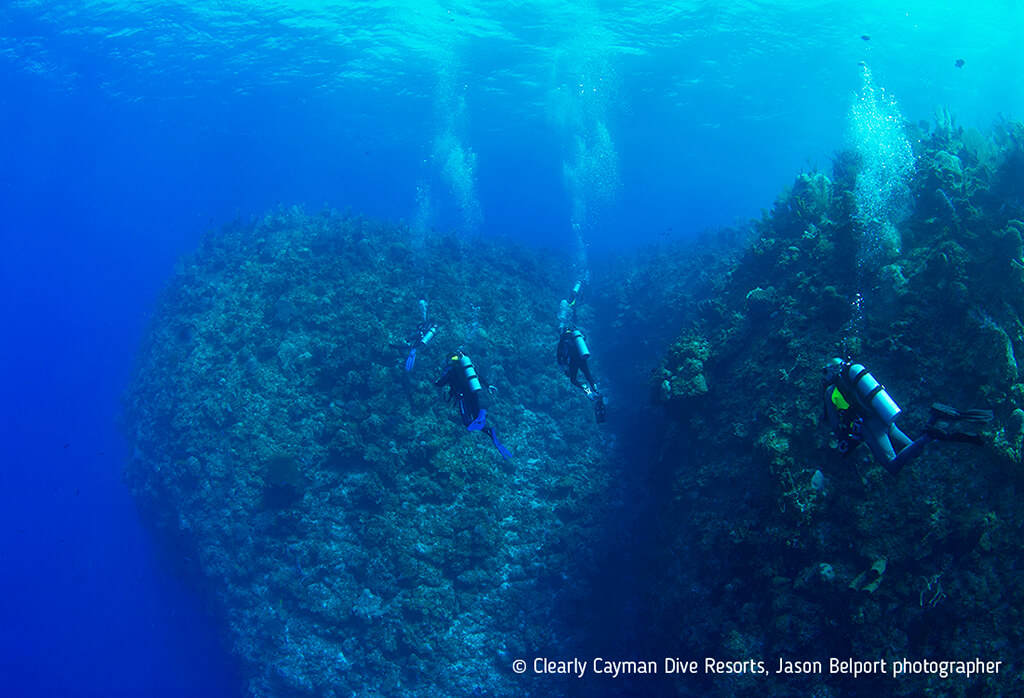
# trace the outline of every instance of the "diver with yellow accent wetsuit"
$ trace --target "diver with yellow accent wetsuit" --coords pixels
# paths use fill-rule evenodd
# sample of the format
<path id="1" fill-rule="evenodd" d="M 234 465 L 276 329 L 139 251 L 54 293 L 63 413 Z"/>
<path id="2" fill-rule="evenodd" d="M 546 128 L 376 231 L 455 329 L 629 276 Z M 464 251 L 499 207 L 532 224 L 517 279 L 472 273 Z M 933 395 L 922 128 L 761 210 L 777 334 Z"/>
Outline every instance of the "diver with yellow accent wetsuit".
<path id="1" fill-rule="evenodd" d="M 906 464 L 919 455 L 931 441 L 947 441 L 983 445 L 982 438 L 976 434 L 948 431 L 948 424 L 962 420 L 976 425 L 992 421 L 993 413 L 988 410 L 961 410 L 939 403 L 933 404 L 923 433 L 913 440 L 894 424 L 901 409 L 872 375 L 863 365 L 835 358 L 825 366 L 824 413 L 837 439 L 839 452 L 844 456 L 850 455 L 863 441 L 867 444 L 876 460 L 895 476 Z"/>

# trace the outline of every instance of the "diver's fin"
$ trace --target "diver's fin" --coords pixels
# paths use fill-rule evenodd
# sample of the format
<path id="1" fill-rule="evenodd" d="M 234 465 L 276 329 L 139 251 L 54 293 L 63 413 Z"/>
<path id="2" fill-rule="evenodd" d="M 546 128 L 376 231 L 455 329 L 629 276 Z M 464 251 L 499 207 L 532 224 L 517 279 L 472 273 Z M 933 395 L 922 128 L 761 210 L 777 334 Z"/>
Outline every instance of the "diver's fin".
<path id="1" fill-rule="evenodd" d="M 606 419 L 606 413 L 605 404 L 603 396 L 598 396 L 598 397 L 595 403 L 595 417 L 597 423 L 604 423 Z"/>
<path id="2" fill-rule="evenodd" d="M 961 418 L 972 423 L 986 423 L 992 421 L 994 417 L 994 412 L 991 410 L 970 409 L 961 412 Z"/>
<path id="3" fill-rule="evenodd" d="M 940 403 L 933 403 L 931 407 L 931 412 L 933 416 L 945 421 L 957 421 L 962 420 L 973 423 L 986 423 L 992 420 L 994 416 L 991 410 L 970 409 L 961 411 L 954 407 Z"/>
<path id="4" fill-rule="evenodd" d="M 961 418 L 961 414 L 959 410 L 952 406 L 936 402 L 932 404 L 930 410 L 933 416 L 950 421 L 954 421 Z"/>
<path id="5" fill-rule="evenodd" d="M 492 441 L 495 446 L 504 459 L 508 459 L 512 457 L 512 453 L 497 439 L 496 430 L 491 427 L 488 431 L 492 439 Z"/>
<path id="6" fill-rule="evenodd" d="M 485 425 L 486 415 L 486 409 L 481 409 L 476 418 L 467 427 L 467 431 L 478 431 L 483 429 Z"/>
<path id="7" fill-rule="evenodd" d="M 965 443 L 978 446 L 984 446 L 984 439 L 979 435 L 960 432 L 955 432 L 945 436 L 942 440 L 952 442 Z"/>
<path id="8" fill-rule="evenodd" d="M 407 358 L 405 362 L 405 371 L 411 371 L 414 365 L 415 360 L 416 356 L 416 348 L 411 349 Z"/>

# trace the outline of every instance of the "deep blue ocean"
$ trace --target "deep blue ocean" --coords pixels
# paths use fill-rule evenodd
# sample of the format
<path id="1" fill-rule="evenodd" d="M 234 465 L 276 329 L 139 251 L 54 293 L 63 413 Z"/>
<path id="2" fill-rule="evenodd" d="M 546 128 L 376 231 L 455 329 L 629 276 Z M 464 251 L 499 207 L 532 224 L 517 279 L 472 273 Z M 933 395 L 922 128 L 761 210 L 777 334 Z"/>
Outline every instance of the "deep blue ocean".
<path id="1" fill-rule="evenodd" d="M 1024 117 L 1024 4 L 1016 0 L 964 2 L 591 2 L 149 2 L 6 0 L 0 7 L 0 535 L 0 696 L 220 696 L 240 693 L 238 673 L 198 595 L 179 577 L 141 523 L 120 475 L 127 447 L 116 422 L 136 349 L 162 286 L 207 230 L 282 206 L 329 207 L 410 223 L 426 232 L 455 230 L 571 249 L 582 241 L 594 256 L 734 224 L 758 215 L 799 172 L 828 163 L 849 139 L 851 102 L 864 83 L 864 62 L 906 119 L 931 121 L 935 107 L 947 106 L 961 125 L 983 128 L 1000 118 Z"/>

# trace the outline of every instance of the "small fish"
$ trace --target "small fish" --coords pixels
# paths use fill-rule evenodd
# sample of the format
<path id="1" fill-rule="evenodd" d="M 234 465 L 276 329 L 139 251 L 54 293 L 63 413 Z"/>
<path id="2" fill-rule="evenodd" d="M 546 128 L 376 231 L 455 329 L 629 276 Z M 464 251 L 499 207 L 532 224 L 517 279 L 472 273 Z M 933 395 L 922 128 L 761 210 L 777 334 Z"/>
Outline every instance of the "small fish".
<path id="1" fill-rule="evenodd" d="M 864 41 L 870 41 L 871 37 L 869 34 L 862 34 L 860 38 Z"/>
<path id="2" fill-rule="evenodd" d="M 965 62 L 964 59 L 957 59 L 955 62 L 955 66 L 958 68 L 962 68 Z"/>

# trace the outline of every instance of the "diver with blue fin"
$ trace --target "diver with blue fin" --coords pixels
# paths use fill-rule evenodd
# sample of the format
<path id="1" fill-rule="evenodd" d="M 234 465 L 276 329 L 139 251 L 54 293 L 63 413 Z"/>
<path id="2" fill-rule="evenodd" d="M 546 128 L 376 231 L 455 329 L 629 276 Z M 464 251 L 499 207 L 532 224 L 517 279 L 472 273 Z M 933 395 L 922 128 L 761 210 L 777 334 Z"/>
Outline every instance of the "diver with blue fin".
<path id="1" fill-rule="evenodd" d="M 512 453 L 497 439 L 496 429 L 485 424 L 487 413 L 485 399 L 486 391 L 482 379 L 478 376 L 470 358 L 458 350 L 450 356 L 441 377 L 434 384 L 442 389 L 446 385 L 449 389 L 446 400 L 454 400 L 457 405 L 463 425 L 470 431 L 482 431 L 488 435 L 503 458 L 507 459 L 512 457 Z"/>
<path id="2" fill-rule="evenodd" d="M 908 463 L 921 454 L 927 444 L 933 441 L 948 441 L 982 446 L 984 441 L 976 434 L 949 430 L 949 424 L 960 421 L 978 425 L 992 421 L 993 413 L 989 410 L 961 410 L 939 403 L 933 404 L 923 433 L 913 440 L 893 423 L 902 410 L 864 366 L 836 357 L 825 366 L 824 405 L 825 415 L 837 439 L 839 452 L 845 457 L 854 451 L 862 442 L 866 443 L 876 460 L 894 476 Z"/>
<path id="3" fill-rule="evenodd" d="M 405 370 L 410 372 L 413 368 L 418 350 L 423 349 L 436 335 L 439 327 L 434 323 L 425 320 L 418 327 L 415 333 L 409 337 L 408 341 L 410 345 L 409 351 L 405 363 Z"/>
<path id="4" fill-rule="evenodd" d="M 583 333 L 575 327 L 567 326 L 561 331 L 557 352 L 558 364 L 567 366 L 567 374 L 572 384 L 583 390 L 591 400 L 595 400 L 595 418 L 598 423 L 603 423 L 606 418 L 606 411 L 604 397 L 599 391 L 589 369 L 589 359 L 591 354 Z M 586 385 L 580 382 L 578 376 L 581 371 L 587 381 Z"/>

